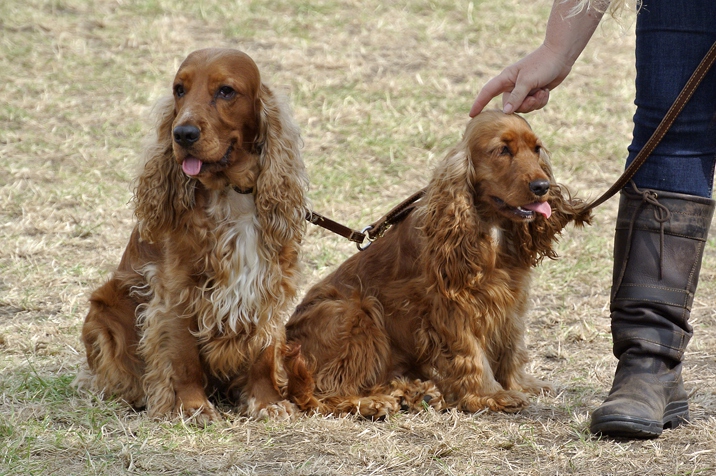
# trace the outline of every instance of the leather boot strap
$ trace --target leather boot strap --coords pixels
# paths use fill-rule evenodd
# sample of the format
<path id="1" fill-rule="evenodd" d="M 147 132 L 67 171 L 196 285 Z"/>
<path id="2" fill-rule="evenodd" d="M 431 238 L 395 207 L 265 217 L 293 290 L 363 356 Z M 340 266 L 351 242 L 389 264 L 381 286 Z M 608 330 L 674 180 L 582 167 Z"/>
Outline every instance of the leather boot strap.
<path id="1" fill-rule="evenodd" d="M 634 192 L 642 197 L 642 204 L 652 204 L 653 208 L 654 219 L 660 226 L 659 268 L 659 279 L 661 280 L 663 276 L 664 250 L 664 227 L 671 217 L 671 213 L 667 207 L 659 203 L 657 193 L 649 189 L 639 190 L 634 181 L 629 182 Z M 636 207 L 630 221 L 627 242 L 627 248 L 626 257 L 629 258 L 629 249 L 631 245 L 634 226 L 641 207 Z M 623 274 L 618 281 L 617 286 L 621 285 Z"/>

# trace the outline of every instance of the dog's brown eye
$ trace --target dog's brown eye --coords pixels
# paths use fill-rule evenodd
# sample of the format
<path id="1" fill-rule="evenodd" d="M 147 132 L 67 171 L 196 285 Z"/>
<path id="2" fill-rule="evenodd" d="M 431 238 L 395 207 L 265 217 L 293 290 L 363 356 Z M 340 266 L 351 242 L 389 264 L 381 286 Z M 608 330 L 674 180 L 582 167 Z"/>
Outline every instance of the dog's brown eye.
<path id="1" fill-rule="evenodd" d="M 511 153 L 510 149 L 506 146 L 505 146 L 501 149 L 500 154 L 501 155 L 511 155 Z"/>
<path id="2" fill-rule="evenodd" d="M 218 91 L 217 96 L 223 99 L 231 99 L 236 96 L 236 91 L 232 88 L 228 86 L 222 86 Z"/>
<path id="3" fill-rule="evenodd" d="M 536 145 L 534 151 L 535 149 L 535 153 L 539 154 L 541 151 L 542 147 L 540 145 Z"/>
<path id="4" fill-rule="evenodd" d="M 178 84 L 174 86 L 174 93 L 177 98 L 180 98 L 184 96 L 185 95 L 185 91 L 184 87 L 180 84 Z"/>

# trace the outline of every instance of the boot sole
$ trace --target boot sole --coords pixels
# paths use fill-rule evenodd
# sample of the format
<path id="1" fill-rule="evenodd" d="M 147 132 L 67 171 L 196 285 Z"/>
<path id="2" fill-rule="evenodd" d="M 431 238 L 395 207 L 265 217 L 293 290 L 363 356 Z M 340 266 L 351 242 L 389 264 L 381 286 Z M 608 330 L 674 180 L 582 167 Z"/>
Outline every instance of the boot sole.
<path id="1" fill-rule="evenodd" d="M 642 438 L 646 439 L 659 437 L 664 429 L 673 429 L 684 423 L 689 422 L 689 417 L 688 402 L 682 401 L 680 402 L 671 402 L 666 407 L 662 421 L 650 420 L 622 415 L 614 415 L 606 416 L 597 420 L 592 419 L 590 426 L 591 433 L 598 435 L 604 435 L 613 437 L 634 438 Z"/>

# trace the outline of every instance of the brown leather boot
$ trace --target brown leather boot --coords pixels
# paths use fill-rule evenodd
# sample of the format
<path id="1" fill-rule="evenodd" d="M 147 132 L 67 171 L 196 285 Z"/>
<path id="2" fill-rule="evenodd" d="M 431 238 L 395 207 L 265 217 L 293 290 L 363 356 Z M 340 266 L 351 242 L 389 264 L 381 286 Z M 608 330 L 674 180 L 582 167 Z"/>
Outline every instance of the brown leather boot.
<path id="1" fill-rule="evenodd" d="M 614 354 L 619 360 L 612 389 L 604 403 L 593 412 L 590 427 L 591 433 L 630 438 L 657 438 L 664 428 L 673 428 L 689 419 L 687 396 L 681 374 L 684 351 L 692 335 L 692 328 L 688 322 L 698 279 L 703 251 L 716 201 L 707 198 L 648 189 L 640 190 L 632 182 L 632 189 L 622 191 L 615 234 L 613 282 L 610 307 Z"/>

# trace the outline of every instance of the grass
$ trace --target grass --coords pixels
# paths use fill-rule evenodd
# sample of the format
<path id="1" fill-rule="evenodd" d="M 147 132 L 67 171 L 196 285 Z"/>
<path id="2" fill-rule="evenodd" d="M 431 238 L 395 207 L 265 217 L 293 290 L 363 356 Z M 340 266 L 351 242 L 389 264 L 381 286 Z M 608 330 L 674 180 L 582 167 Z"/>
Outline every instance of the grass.
<path id="1" fill-rule="evenodd" d="M 606 396 L 614 369 L 607 313 L 615 199 L 598 209 L 593 227 L 565 232 L 560 248 L 561 259 L 544 263 L 535 273 L 528 338 L 533 359 L 529 371 L 561 384 L 558 395 L 537 397 L 528 409 L 516 415 L 453 412 L 398 415 L 382 422 L 302 416 L 288 423 L 249 421 L 224 407 L 225 422 L 205 428 L 152 420 L 120 403 L 75 392 L 69 385 L 84 357 L 79 336 L 89 293 L 116 267 L 133 224 L 129 202 L 143 136 L 153 128 L 148 115 L 155 100 L 168 92 L 176 68 L 189 51 L 210 45 L 242 48 L 256 60 L 267 83 L 289 95 L 301 130 L 314 210 L 356 228 L 368 224 L 426 183 L 431 168 L 460 137 L 475 93 L 493 74 L 538 46 L 551 2 L 436 0 L 389 2 L 345 0 L 258 2 L 135 0 L 8 0 L 0 3 L 0 290 L 0 474 L 281 474 L 296 475 L 391 474 L 490 475 L 494 474 L 675 475 L 708 474 L 716 472 L 716 270 L 715 238 L 709 240 L 692 319 L 696 331 L 685 361 L 685 381 L 691 396 L 692 423 L 653 441 L 599 440 L 588 434 L 589 413 Z M 620 24 L 606 20 L 564 84 L 554 91 L 548 108 L 526 116 L 551 151 L 557 177 L 586 197 L 595 197 L 608 187 L 622 169 L 633 111 L 633 32 L 628 16 Z M 312 226 L 304 243 L 307 287 L 356 251 L 351 243 Z"/>

